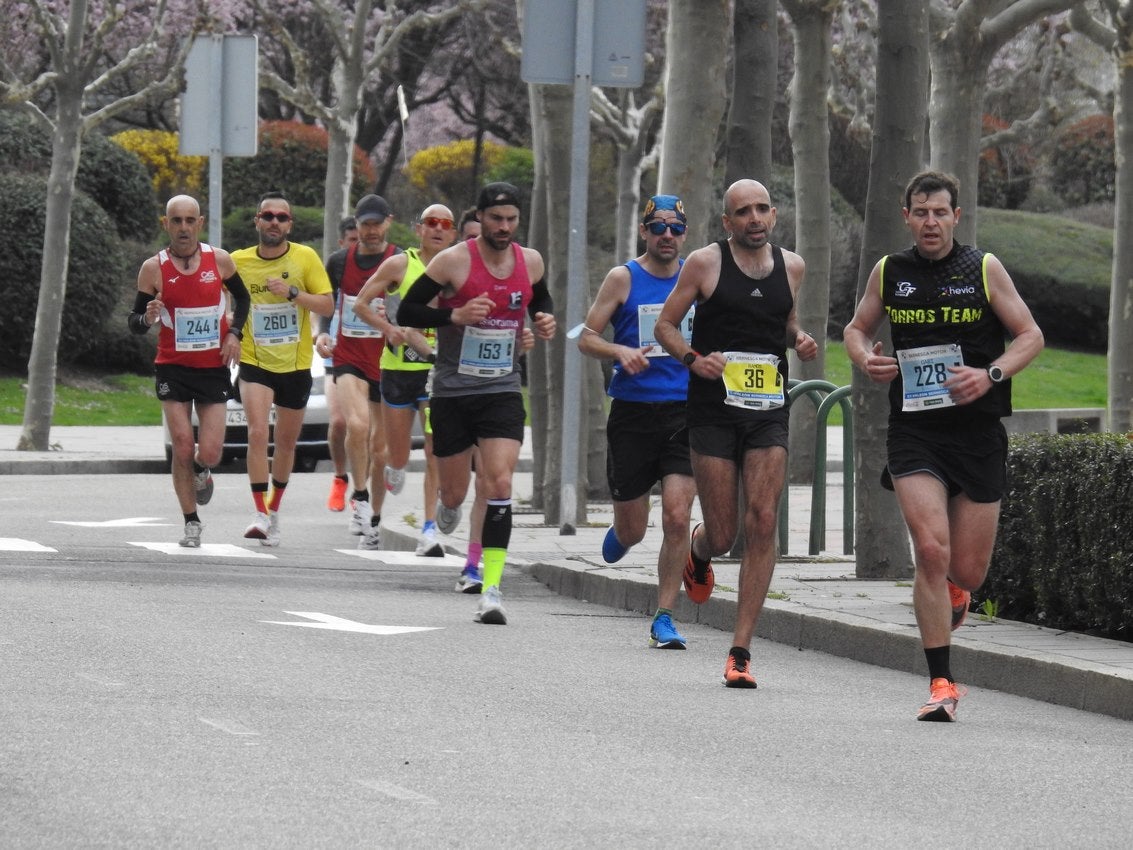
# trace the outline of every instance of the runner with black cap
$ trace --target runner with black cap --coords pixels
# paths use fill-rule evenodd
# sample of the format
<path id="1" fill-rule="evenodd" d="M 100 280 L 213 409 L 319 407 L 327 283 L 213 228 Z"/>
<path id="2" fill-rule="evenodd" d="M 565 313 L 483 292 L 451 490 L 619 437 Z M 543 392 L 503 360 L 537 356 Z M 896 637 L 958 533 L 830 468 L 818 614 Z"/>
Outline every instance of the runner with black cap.
<path id="1" fill-rule="evenodd" d="M 533 323 L 537 338 L 550 339 L 556 330 L 552 301 L 544 279 L 544 260 L 538 251 L 515 244 L 521 206 L 519 189 L 509 183 L 495 182 L 482 187 L 477 204 L 481 235 L 439 253 L 404 295 L 396 321 L 406 327 L 437 328 L 437 355 L 431 399 L 434 448 L 440 479 L 440 501 L 437 512 L 438 528 L 447 535 L 455 528 L 471 481 L 473 448 L 479 449 L 477 473 L 488 497 L 482 535 L 484 573 L 480 604 L 474 620 L 485 624 L 507 624 L 499 589 L 512 527 L 512 481 L 524 435 L 525 418 L 518 359 L 526 313 Z M 428 306 L 437 297 L 438 307 Z"/>

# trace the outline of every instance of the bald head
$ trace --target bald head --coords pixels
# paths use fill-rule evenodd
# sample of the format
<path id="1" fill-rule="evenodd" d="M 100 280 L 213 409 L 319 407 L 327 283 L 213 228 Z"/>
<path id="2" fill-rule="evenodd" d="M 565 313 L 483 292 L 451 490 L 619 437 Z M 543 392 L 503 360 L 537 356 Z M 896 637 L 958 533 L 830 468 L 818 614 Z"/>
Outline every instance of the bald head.
<path id="1" fill-rule="evenodd" d="M 189 215 L 196 217 L 200 217 L 200 209 L 198 201 L 191 196 L 184 194 L 180 194 L 169 199 L 166 206 L 166 215 L 171 216 L 178 215 L 182 216 Z"/>
<path id="2" fill-rule="evenodd" d="M 753 179 L 744 178 L 734 182 L 724 193 L 723 202 L 723 213 L 730 216 L 739 208 L 746 205 L 753 198 L 758 198 L 770 206 L 770 197 L 767 188 L 761 183 Z"/>

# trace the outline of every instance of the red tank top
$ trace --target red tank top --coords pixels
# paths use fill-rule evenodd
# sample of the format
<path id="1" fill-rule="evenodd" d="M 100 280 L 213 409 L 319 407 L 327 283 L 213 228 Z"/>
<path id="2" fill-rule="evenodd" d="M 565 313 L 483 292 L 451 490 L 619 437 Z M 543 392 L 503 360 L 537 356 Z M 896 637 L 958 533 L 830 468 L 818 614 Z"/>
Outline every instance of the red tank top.
<path id="1" fill-rule="evenodd" d="M 195 272 L 187 273 L 176 267 L 167 249 L 161 250 L 158 255 L 162 282 L 159 297 L 163 304 L 155 363 L 173 364 L 198 368 L 215 368 L 225 366 L 219 349 L 228 329 L 223 283 L 212 246 L 200 242 L 200 262 Z"/>
<path id="2" fill-rule="evenodd" d="M 385 341 L 378 331 L 355 317 L 353 310 L 354 299 L 376 268 L 368 270 L 361 269 L 355 260 L 356 246 L 352 246 L 347 252 L 340 282 L 336 308 L 339 313 L 338 331 L 333 352 L 333 363 L 335 367 L 347 365 L 358 369 L 371 381 L 380 381 L 380 361 Z M 394 254 L 397 248 L 389 243 L 383 256 L 383 261 Z"/>

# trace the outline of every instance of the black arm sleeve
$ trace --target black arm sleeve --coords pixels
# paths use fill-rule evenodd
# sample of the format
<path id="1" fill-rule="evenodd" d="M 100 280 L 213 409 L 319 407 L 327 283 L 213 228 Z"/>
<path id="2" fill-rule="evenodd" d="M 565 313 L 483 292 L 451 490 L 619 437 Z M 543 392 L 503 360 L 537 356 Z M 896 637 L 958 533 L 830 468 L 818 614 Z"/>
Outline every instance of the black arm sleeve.
<path id="1" fill-rule="evenodd" d="M 147 323 L 145 317 L 145 312 L 148 304 L 156 298 L 154 294 L 139 291 L 136 295 L 135 303 L 132 312 L 128 315 L 127 323 L 130 330 L 135 334 L 141 335 L 146 333 L 150 327 Z"/>
<path id="2" fill-rule="evenodd" d="M 242 339 L 243 331 L 251 306 L 250 294 L 237 271 L 233 276 L 225 280 L 224 284 L 232 296 L 234 301 L 233 318 L 228 332 L 234 333 L 238 339 Z"/>
<path id="3" fill-rule="evenodd" d="M 450 325 L 453 309 L 428 307 L 428 303 L 442 291 L 442 286 L 423 273 L 416 279 L 402 298 L 395 320 L 399 326 L 417 328 L 432 328 Z"/>
<path id="4" fill-rule="evenodd" d="M 532 298 L 528 306 L 528 315 L 533 321 L 537 313 L 541 312 L 549 314 L 553 313 L 553 300 L 548 290 L 545 278 L 541 278 L 537 283 L 533 284 L 532 289 Z"/>

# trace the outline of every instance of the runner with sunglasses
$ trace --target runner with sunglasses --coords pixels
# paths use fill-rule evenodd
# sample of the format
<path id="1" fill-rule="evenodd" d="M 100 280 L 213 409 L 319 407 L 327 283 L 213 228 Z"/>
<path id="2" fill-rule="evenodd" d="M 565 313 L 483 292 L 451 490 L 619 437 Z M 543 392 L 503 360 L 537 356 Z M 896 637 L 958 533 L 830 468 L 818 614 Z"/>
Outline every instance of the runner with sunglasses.
<path id="1" fill-rule="evenodd" d="M 651 647 L 684 650 L 687 642 L 672 623 L 688 554 L 690 514 L 696 491 L 689 454 L 686 408 L 688 370 L 657 343 L 653 330 L 662 305 L 676 283 L 683 261 L 679 254 L 685 241 L 687 221 L 680 197 L 658 194 L 647 201 L 638 231 L 646 250 L 636 258 L 608 272 L 588 312 L 577 346 L 588 356 L 615 362 L 608 392 L 612 399 L 607 425 L 607 480 L 613 502 L 614 520 L 605 537 L 601 552 L 606 563 L 617 563 L 646 533 L 653 485 L 661 483 L 663 541 L 658 557 L 658 604 L 650 629 Z M 681 324 L 686 340 L 691 339 L 691 312 Z M 614 338 L 608 342 L 601 334 L 612 324 Z"/>
<path id="2" fill-rule="evenodd" d="M 259 244 L 233 252 L 233 259 L 251 294 L 251 311 L 243 329 L 238 386 L 247 421 L 248 435 L 247 467 L 255 513 L 243 536 L 271 547 L 280 545 L 279 508 L 293 468 L 296 448 L 313 383 L 311 369 L 313 359 L 311 313 L 329 317 L 334 309 L 330 282 L 318 254 L 310 247 L 288 241 L 293 222 L 289 203 L 279 191 L 262 195 L 255 221 Z M 273 404 L 276 412 L 274 426 L 270 420 Z M 269 442 L 275 443 L 269 461 Z"/>
<path id="3" fill-rule="evenodd" d="M 403 328 L 394 322 L 403 292 L 423 273 L 427 264 L 436 254 L 453 244 L 457 234 L 452 213 L 445 205 L 435 204 L 424 209 L 415 225 L 420 247 L 407 249 L 383 262 L 359 292 L 354 311 L 360 320 L 382 332 L 386 343 L 381 355 L 383 412 L 387 442 L 387 463 L 384 468 L 385 487 L 391 495 L 399 495 L 404 485 L 411 447 L 412 426 L 415 416 L 420 416 L 425 440 L 424 519 L 416 555 L 442 557 L 445 551 L 439 540 L 435 521 L 438 479 L 428 414 L 428 385 L 435 354 L 435 329 Z M 383 302 L 385 308 L 377 309 L 374 304 Z"/>

